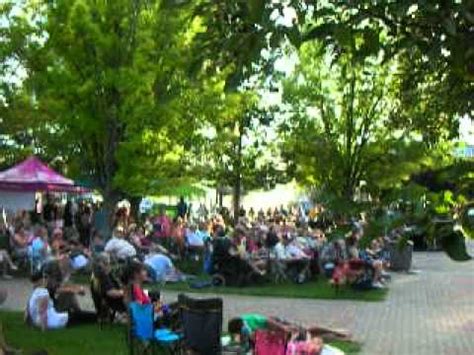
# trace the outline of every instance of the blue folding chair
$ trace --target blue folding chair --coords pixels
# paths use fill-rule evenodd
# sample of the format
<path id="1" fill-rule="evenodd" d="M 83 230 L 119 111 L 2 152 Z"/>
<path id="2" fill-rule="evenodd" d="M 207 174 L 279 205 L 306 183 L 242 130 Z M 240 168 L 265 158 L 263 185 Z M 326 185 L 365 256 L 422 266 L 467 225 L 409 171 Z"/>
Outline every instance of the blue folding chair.
<path id="1" fill-rule="evenodd" d="M 136 302 L 131 302 L 129 305 L 129 318 L 130 323 L 128 335 L 129 345 L 129 351 L 131 355 L 145 353 L 150 350 L 153 355 L 155 352 L 155 346 L 156 346 L 171 353 L 179 352 L 181 336 L 178 334 L 166 328 L 155 330 L 154 327 L 154 306 L 151 304 L 147 304 L 143 305 Z M 140 346 L 141 350 L 137 352 L 134 351 Z"/>

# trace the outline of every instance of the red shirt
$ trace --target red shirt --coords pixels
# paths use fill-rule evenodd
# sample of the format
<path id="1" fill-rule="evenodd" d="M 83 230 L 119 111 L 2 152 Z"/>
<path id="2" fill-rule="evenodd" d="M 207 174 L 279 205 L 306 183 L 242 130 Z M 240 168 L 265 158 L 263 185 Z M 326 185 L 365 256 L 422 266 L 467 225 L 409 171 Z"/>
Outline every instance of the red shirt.
<path id="1" fill-rule="evenodd" d="M 136 302 L 140 304 L 149 304 L 151 303 L 151 299 L 149 297 L 139 285 L 135 285 L 135 284 L 132 286 L 133 300 Z"/>

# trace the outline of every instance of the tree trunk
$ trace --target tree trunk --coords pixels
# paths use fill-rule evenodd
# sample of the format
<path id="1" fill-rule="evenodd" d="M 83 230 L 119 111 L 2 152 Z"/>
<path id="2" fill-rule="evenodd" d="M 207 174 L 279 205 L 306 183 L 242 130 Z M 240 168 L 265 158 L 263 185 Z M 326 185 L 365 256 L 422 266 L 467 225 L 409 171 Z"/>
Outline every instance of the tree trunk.
<path id="1" fill-rule="evenodd" d="M 103 193 L 103 206 L 110 231 L 109 232 L 109 236 L 114 228 L 115 218 L 115 212 L 116 206 L 119 201 L 121 196 L 119 192 L 109 185 L 104 188 Z"/>
<path id="2" fill-rule="evenodd" d="M 234 222 L 234 226 L 238 223 L 240 207 L 241 191 L 241 183 L 240 174 L 237 174 L 235 184 L 234 182 L 233 197 L 233 202 Z"/>
<path id="3" fill-rule="evenodd" d="M 131 208 L 130 215 L 134 218 L 135 222 L 139 222 L 140 216 L 139 206 L 142 198 L 141 197 L 133 196 L 127 196 L 127 200 L 130 202 Z"/>
<path id="4" fill-rule="evenodd" d="M 238 224 L 240 206 L 241 194 L 241 182 L 242 178 L 241 174 L 242 166 L 242 149 L 243 141 L 242 143 L 243 131 L 243 125 L 239 123 L 239 133 L 236 158 L 234 167 L 235 171 L 233 191 L 233 203 L 234 221 L 234 225 Z"/>

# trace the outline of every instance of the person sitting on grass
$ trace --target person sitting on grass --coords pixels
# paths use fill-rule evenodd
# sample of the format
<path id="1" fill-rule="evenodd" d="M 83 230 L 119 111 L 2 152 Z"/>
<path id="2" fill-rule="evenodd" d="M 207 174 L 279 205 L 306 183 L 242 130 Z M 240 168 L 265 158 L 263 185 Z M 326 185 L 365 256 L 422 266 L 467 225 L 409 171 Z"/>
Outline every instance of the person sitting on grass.
<path id="1" fill-rule="evenodd" d="M 69 324 L 75 324 L 94 323 L 96 320 L 96 313 L 81 309 L 77 296 L 85 296 L 85 290 L 84 286 L 70 283 L 68 281 L 68 276 L 65 272 L 61 260 L 53 260 L 44 265 L 45 266 L 41 270 L 47 281 L 47 288 L 50 296 L 54 303 L 54 307 L 60 312 L 68 312 L 69 316 Z"/>
<path id="2" fill-rule="evenodd" d="M 16 227 L 16 231 L 13 235 L 11 242 L 12 246 L 12 255 L 15 260 L 24 260 L 27 258 L 28 254 L 29 236 L 22 224 L 20 224 Z"/>
<path id="3" fill-rule="evenodd" d="M 166 281 L 169 276 L 177 273 L 172 261 L 167 255 L 160 253 L 154 253 L 156 254 L 151 254 L 145 257 L 144 263 L 148 270 L 149 275 L 151 280 L 155 282 L 162 282 Z"/>
<path id="4" fill-rule="evenodd" d="M 43 330 L 56 329 L 65 328 L 69 320 L 69 316 L 67 312 L 60 312 L 56 310 L 53 300 L 51 297 L 47 288 L 47 280 L 41 271 L 32 275 L 31 280 L 34 286 L 33 291 L 27 303 L 27 313 L 26 311 L 27 320 L 33 325 Z"/>

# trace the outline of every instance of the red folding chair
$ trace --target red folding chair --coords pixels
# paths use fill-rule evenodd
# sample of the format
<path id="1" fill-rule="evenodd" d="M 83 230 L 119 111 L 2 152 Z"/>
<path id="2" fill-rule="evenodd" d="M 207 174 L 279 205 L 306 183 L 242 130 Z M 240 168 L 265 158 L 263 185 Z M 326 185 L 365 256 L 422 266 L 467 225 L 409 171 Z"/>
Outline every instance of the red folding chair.
<path id="1" fill-rule="evenodd" d="M 287 335 L 283 332 L 264 330 L 257 330 L 255 334 L 255 355 L 285 355 L 287 339 Z"/>

